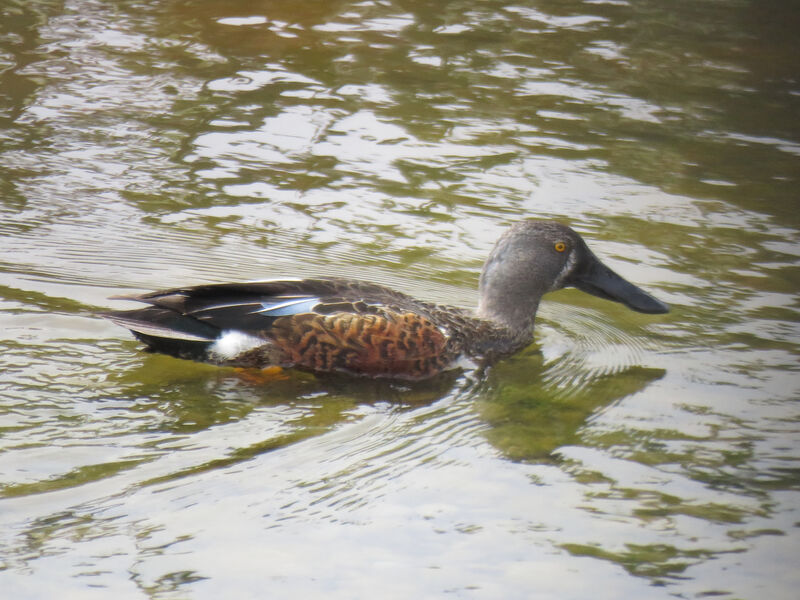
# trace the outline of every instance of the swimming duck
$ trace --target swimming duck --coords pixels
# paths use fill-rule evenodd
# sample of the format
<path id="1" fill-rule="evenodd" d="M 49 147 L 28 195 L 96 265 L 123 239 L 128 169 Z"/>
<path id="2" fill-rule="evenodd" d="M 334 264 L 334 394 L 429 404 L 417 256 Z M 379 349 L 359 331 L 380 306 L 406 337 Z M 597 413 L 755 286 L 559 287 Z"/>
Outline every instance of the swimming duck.
<path id="1" fill-rule="evenodd" d="M 151 305 L 141 309 L 103 313 L 104 317 L 128 329 L 152 351 L 222 365 L 249 367 L 291 367 L 318 372 L 342 372 L 355 375 L 419 380 L 456 366 L 462 358 L 488 364 L 518 351 L 532 342 L 537 307 L 544 293 L 572 286 L 596 296 L 622 303 L 632 310 L 644 313 L 667 313 L 668 306 L 613 272 L 593 254 L 579 234 L 567 226 L 551 221 L 526 220 L 513 225 L 496 243 L 480 274 L 477 312 L 422 301 L 388 287 L 354 280 L 330 278 L 215 284 L 178 288 L 119 298 L 138 301 Z"/>

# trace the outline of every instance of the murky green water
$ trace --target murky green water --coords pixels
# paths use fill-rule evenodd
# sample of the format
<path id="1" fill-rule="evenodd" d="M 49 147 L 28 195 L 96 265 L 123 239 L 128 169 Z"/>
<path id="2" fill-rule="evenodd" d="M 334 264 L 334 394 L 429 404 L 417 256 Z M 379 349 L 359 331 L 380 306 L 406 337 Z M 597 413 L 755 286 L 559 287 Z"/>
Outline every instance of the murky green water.
<path id="1" fill-rule="evenodd" d="M 800 82 L 797 8 L 793 2 L 541 1 L 537 2 L 57 1 L 2 0 L 0 14 L 0 587 L 8 598 L 561 598 L 796 598 L 800 549 L 800 302 Z M 294 275 L 352 275 L 389 284 L 430 300 L 473 306 L 478 272 L 493 242 L 509 222 L 528 216 L 557 218 L 575 226 L 609 265 L 674 306 L 670 315 L 647 317 L 572 290 L 551 295 L 542 310 L 535 345 L 477 379 L 464 373 L 413 387 L 302 376 L 262 384 L 230 371 L 143 353 L 127 333 L 91 314 L 116 305 L 109 295 L 176 285 Z"/>

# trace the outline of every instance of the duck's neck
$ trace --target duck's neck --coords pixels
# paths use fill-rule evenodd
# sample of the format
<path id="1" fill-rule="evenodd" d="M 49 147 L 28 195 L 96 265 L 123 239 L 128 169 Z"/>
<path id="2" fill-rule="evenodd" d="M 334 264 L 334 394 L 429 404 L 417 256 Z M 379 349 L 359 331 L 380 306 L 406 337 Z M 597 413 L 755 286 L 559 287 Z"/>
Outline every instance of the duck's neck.
<path id="1" fill-rule="evenodd" d="M 526 310 L 522 310 L 518 307 L 511 306 L 500 298 L 482 295 L 476 315 L 484 323 L 491 323 L 491 328 L 481 327 L 482 332 L 472 345 L 471 353 L 475 355 L 490 359 L 513 354 L 530 344 L 533 339 L 534 323 L 536 308 L 528 306 Z"/>
<path id="2" fill-rule="evenodd" d="M 531 338 L 533 335 L 535 318 L 538 307 L 538 300 L 534 303 L 525 303 L 515 302 L 512 295 L 497 293 L 482 293 L 480 299 L 477 314 L 480 318 L 491 321 L 508 329 L 517 337 Z"/>
<path id="3" fill-rule="evenodd" d="M 526 231 L 513 228 L 498 241 L 484 265 L 480 275 L 478 316 L 508 329 L 512 338 L 521 342 L 529 342 L 533 336 L 534 322 L 540 300 L 551 287 L 548 283 L 554 279 L 550 262 L 537 259 L 535 254 L 529 250 L 529 240 L 520 238 Z"/>

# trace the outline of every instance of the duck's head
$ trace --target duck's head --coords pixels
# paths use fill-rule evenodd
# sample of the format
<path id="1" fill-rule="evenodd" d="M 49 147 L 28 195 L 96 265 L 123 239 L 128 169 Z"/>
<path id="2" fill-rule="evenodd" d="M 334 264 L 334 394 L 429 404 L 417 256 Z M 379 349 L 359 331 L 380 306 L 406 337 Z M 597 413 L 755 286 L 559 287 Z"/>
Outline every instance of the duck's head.
<path id="1" fill-rule="evenodd" d="M 668 306 L 616 274 L 594 255 L 579 234 L 563 224 L 549 221 L 525 221 L 515 225 L 499 239 L 484 266 L 480 278 L 480 300 L 478 312 L 481 317 L 500 322 L 518 332 L 531 331 L 540 299 L 545 293 L 566 287 L 574 287 L 599 297 L 623 303 L 632 310 L 644 313 L 667 313 Z"/>

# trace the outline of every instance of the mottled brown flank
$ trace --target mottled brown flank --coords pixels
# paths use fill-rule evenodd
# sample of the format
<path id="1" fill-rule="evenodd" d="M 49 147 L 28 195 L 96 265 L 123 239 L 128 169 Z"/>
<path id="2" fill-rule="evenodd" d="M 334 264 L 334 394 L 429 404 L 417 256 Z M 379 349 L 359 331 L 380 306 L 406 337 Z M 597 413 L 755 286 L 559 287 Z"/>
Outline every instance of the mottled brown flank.
<path id="1" fill-rule="evenodd" d="M 342 371 L 380 377 L 400 377 L 414 379 L 429 377 L 444 370 L 456 358 L 448 345 L 448 337 L 427 318 L 408 312 L 400 314 L 386 311 L 383 315 L 372 314 L 336 313 L 327 315 L 305 314 L 283 317 L 276 320 L 268 333 L 269 338 L 283 351 L 288 366 L 296 366 L 319 371 Z"/>

